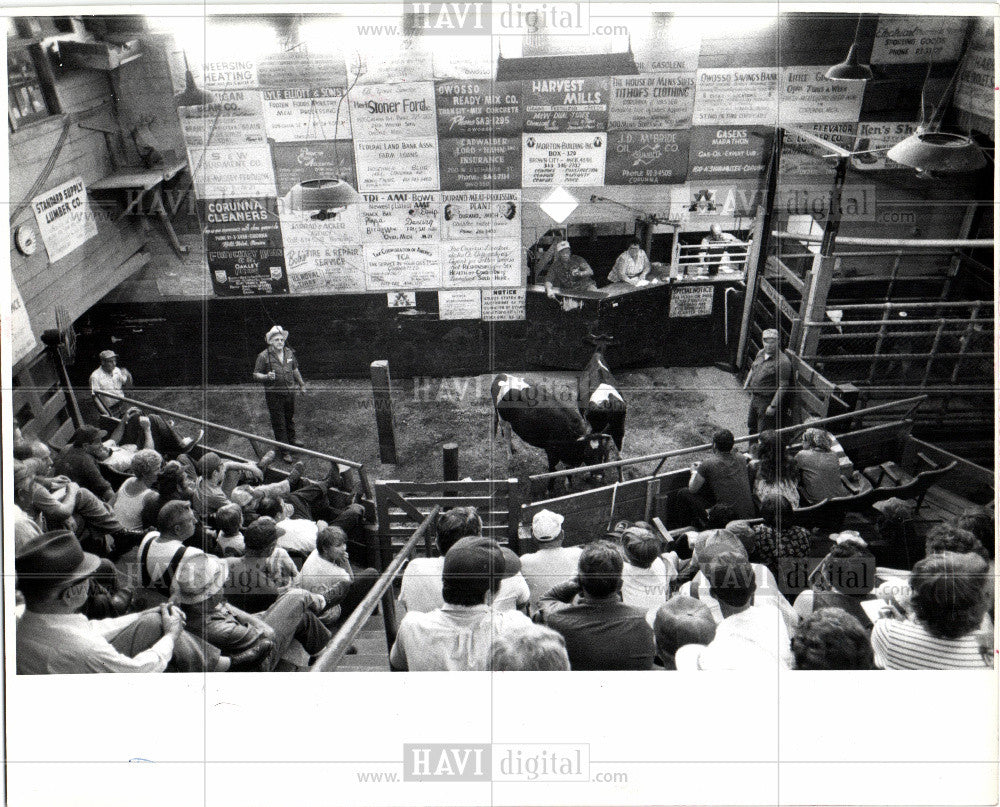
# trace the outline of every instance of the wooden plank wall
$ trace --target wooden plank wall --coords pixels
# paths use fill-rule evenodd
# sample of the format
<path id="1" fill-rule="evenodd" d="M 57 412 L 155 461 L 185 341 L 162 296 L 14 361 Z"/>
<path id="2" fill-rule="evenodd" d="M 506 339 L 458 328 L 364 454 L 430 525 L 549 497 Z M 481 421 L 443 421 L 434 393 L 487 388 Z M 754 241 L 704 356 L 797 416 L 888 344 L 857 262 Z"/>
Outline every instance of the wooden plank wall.
<path id="1" fill-rule="evenodd" d="M 71 120 L 68 137 L 49 175 L 38 194 L 80 175 L 87 185 L 110 174 L 112 165 L 103 133 L 82 128 L 78 125 L 109 128 L 113 125 L 112 96 L 108 74 L 98 71 L 55 67 L 56 91 L 63 113 L 10 135 L 10 200 L 12 208 L 24 200 L 42 172 L 59 139 L 68 115 Z M 83 245 L 58 261 L 51 263 L 41 242 L 34 255 L 26 257 L 11 246 L 12 271 L 20 290 L 36 336 L 55 325 L 54 313 L 57 306 L 64 306 L 72 319 L 76 319 L 120 283 L 143 266 L 147 259 L 141 251 L 145 242 L 141 225 L 133 221 L 114 222 L 118 214 L 93 204 L 99 233 Z M 12 228 L 29 223 L 38 232 L 30 204 L 10 223 Z M 40 344 L 35 353 L 25 359 L 15 370 L 27 365 L 41 350 Z"/>

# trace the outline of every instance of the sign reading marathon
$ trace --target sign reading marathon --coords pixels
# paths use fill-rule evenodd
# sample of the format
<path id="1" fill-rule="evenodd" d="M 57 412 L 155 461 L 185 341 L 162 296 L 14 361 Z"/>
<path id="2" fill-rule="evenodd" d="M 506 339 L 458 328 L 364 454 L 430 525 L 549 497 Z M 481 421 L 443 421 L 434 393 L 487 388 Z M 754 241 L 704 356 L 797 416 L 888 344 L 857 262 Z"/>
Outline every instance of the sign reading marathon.
<path id="1" fill-rule="evenodd" d="M 477 138 L 442 138 L 438 141 L 442 190 L 515 189 L 521 187 L 521 139 L 517 137 L 481 137 Z"/>
<path id="2" fill-rule="evenodd" d="M 604 131 L 608 128 L 608 116 L 609 78 L 561 78 L 557 79 L 534 79 L 524 82 L 525 93 L 524 104 L 525 109 L 524 132 L 581 132 Z"/>
<path id="3" fill-rule="evenodd" d="M 763 170 L 769 155 L 772 130 L 764 127 L 718 127 L 694 127 L 691 131 L 688 174 L 692 180 L 706 179 L 753 178 Z"/>
<path id="4" fill-rule="evenodd" d="M 215 294 L 225 296 L 284 293 L 288 291 L 281 232 L 274 198 L 230 198 L 230 199 L 198 201 L 203 213 L 206 256 Z"/>
<path id="5" fill-rule="evenodd" d="M 608 132 L 607 163 L 604 182 L 609 185 L 652 185 L 680 183 L 685 180 L 688 164 L 689 130 L 672 130 L 666 131 Z"/>
<path id="6" fill-rule="evenodd" d="M 521 82 L 495 82 L 485 80 L 481 81 L 446 81 L 436 83 L 437 112 L 438 137 L 464 137 L 484 135 L 519 135 L 523 125 Z"/>

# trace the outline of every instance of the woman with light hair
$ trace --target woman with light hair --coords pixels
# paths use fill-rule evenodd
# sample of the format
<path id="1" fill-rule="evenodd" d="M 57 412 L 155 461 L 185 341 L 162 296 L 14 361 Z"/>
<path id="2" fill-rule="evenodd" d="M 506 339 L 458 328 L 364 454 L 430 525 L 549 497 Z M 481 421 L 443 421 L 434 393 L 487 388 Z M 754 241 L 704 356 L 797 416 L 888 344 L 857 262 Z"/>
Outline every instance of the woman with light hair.
<path id="1" fill-rule="evenodd" d="M 142 517 L 143 509 L 149 500 L 157 495 L 153 488 L 157 481 L 163 460 L 161 454 L 151 449 L 143 449 L 136 452 L 131 460 L 130 467 L 132 475 L 119 488 L 112 501 L 112 509 L 123 526 L 131 530 L 139 530 L 143 528 Z"/>
<path id="2" fill-rule="evenodd" d="M 560 633 L 541 625 L 530 623 L 498 634 L 493 641 L 490 668 L 494 671 L 570 671 L 570 664 L 564 638 Z"/>
<path id="3" fill-rule="evenodd" d="M 799 490 L 803 504 L 815 504 L 825 499 L 846 496 L 847 492 L 842 485 L 839 459 L 832 451 L 832 438 L 826 431 L 818 428 L 810 428 L 805 431 L 802 441 L 803 448 L 793 458 L 792 465 L 797 470 Z"/>

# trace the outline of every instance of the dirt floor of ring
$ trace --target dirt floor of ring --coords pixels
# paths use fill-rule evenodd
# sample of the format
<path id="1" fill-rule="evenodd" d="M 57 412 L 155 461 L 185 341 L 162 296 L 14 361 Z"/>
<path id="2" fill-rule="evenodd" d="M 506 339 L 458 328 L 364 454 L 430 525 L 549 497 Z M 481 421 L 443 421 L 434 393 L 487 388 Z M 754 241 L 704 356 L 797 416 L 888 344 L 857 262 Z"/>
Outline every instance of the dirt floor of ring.
<path id="1" fill-rule="evenodd" d="M 307 447 L 364 463 L 372 479 L 434 480 L 442 478 L 442 446 L 450 441 L 459 444 L 459 469 L 461 477 L 505 479 L 547 471 L 544 452 L 513 438 L 515 453 L 509 460 L 503 438 L 493 439 L 493 415 L 489 389 L 492 375 L 474 377 L 409 379 L 395 383 L 392 399 L 399 465 L 383 465 L 380 461 L 371 386 L 357 380 L 314 382 L 308 395 L 297 400 L 296 424 L 299 438 Z M 747 398 L 734 374 L 715 368 L 648 368 L 618 374 L 619 386 L 628 404 L 623 457 L 637 456 L 706 443 L 717 428 L 728 428 L 738 435 L 745 433 Z M 272 433 L 259 386 L 216 386 L 205 389 L 171 388 L 138 390 L 138 398 L 172 410 L 198 415 L 210 421 L 269 437 Z M 527 379 L 547 378 L 562 399 L 575 399 L 575 374 L 569 372 L 523 373 Z M 210 430 L 206 443 L 245 456 L 254 456 L 246 440 Z M 321 461 L 306 459 L 307 472 L 312 476 L 324 473 Z M 690 456 L 676 459 L 674 467 L 690 465 Z M 189 425 L 178 424 L 186 435 Z M 576 488 L 587 483 L 577 479 Z"/>

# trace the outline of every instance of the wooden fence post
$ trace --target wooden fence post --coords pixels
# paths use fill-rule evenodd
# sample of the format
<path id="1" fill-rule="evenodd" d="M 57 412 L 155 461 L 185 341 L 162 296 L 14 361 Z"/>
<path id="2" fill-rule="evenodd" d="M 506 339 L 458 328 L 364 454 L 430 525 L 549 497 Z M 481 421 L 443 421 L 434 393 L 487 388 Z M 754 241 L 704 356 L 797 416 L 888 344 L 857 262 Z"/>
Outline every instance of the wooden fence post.
<path id="1" fill-rule="evenodd" d="M 370 372 L 374 399 L 376 422 L 379 442 L 380 460 L 383 464 L 398 464 L 394 423 L 391 400 L 391 385 L 388 360 L 379 360 L 371 363 Z"/>

